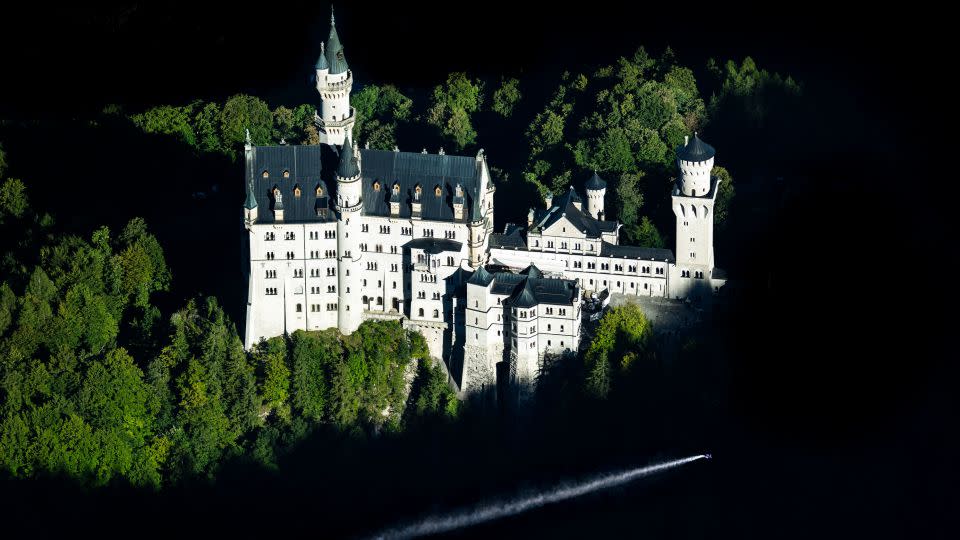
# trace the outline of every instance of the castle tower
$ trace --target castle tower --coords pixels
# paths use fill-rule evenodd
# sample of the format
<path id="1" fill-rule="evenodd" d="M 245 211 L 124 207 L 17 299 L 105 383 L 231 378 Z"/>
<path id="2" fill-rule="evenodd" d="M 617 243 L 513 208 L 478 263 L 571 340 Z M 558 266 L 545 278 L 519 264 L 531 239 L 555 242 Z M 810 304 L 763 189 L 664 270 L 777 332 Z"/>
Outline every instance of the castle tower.
<path id="1" fill-rule="evenodd" d="M 715 149 L 695 135 L 692 141 L 685 137 L 685 144 L 677 149 L 677 161 L 681 175 L 672 193 L 672 205 L 676 218 L 676 255 L 675 275 L 671 275 L 671 295 L 682 297 L 697 296 L 697 288 L 703 288 L 709 291 L 714 267 L 713 226 L 713 213 L 719 180 L 711 175 L 715 153 Z"/>
<path id="2" fill-rule="evenodd" d="M 340 151 L 340 161 L 336 172 L 337 182 L 337 203 L 336 207 L 338 216 L 337 231 L 338 291 L 338 328 L 344 334 L 349 334 L 358 328 L 362 320 L 362 305 L 359 285 L 360 281 L 360 267 L 362 254 L 359 247 L 362 194 L 360 176 L 359 150 L 352 146 L 348 135 Z"/>
<path id="3" fill-rule="evenodd" d="M 606 182 L 598 176 L 595 170 L 593 176 L 586 182 L 585 187 L 587 198 L 587 213 L 593 218 L 602 220 L 605 216 L 604 198 L 606 191 Z"/>
<path id="4" fill-rule="evenodd" d="M 350 95 L 353 79 L 344 55 L 344 50 L 336 29 L 334 15 L 331 7 L 331 22 L 330 33 L 325 45 L 321 44 L 321 53 L 315 66 L 316 88 L 321 98 L 321 106 L 315 117 L 321 144 L 343 145 L 346 138 L 352 138 L 352 131 L 355 120 L 355 111 L 350 105 Z"/>

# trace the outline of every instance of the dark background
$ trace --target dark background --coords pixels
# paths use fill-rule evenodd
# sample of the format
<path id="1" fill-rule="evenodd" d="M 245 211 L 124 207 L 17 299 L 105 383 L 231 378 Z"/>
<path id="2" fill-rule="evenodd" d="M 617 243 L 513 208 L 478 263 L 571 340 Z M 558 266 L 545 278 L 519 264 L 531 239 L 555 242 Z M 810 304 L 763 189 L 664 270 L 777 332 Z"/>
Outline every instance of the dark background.
<path id="1" fill-rule="evenodd" d="M 428 88 L 456 69 L 495 79 L 503 73 L 545 82 L 530 93 L 550 93 L 561 70 L 608 63 L 642 45 L 657 53 L 670 44 L 682 63 L 700 70 L 708 57 L 739 60 L 750 54 L 762 68 L 792 75 L 815 104 L 816 120 L 783 137 L 793 158 L 780 173 L 805 182 L 789 188 L 768 222 L 741 224 L 732 250 L 717 255 L 745 284 L 737 306 L 719 326 L 730 338 L 722 384 L 728 397 L 715 439 L 714 461 L 673 476 L 474 531 L 475 535 L 522 534 L 678 537 L 709 535 L 745 537 L 946 537 L 946 518 L 956 511 L 956 463 L 955 240 L 948 220 L 952 214 L 954 139 L 948 76 L 953 63 L 941 61 L 947 35 L 935 9 L 911 4 L 888 10 L 877 4 L 845 12 L 836 4 L 735 5 L 678 3 L 404 3 L 338 2 L 336 23 L 357 81 L 392 82 L 402 87 Z M 103 8 L 34 6 L 5 10 L 0 29 L 4 60 L 0 77 L 0 117 L 36 126 L 17 140 L 5 140 L 14 173 L 28 180 L 32 169 L 51 182 L 30 188 L 38 200 L 50 202 L 60 218 L 86 225 L 124 220 L 163 199 L 164 179 L 150 178 L 151 158 L 78 139 L 86 132 L 64 127 L 64 120 L 92 116 L 109 102 L 131 110 L 200 98 L 219 101 L 239 91 L 257 95 L 272 105 L 316 102 L 308 79 L 328 23 L 328 4 L 145 3 Z M 236 215 L 203 215 L 200 207 L 159 208 L 194 224 L 209 221 L 205 239 L 178 238 L 181 228 L 161 225 L 158 232 L 181 286 L 169 301 L 174 305 L 197 291 L 214 292 L 238 313 L 239 274 L 195 278 L 186 275 L 191 263 L 211 250 L 227 270 L 240 267 L 239 200 Z M 741 147 L 740 162 L 726 163 L 737 179 L 769 181 L 771 171 L 752 171 Z M 264 512 L 283 512 L 284 493 L 272 493 Z M 120 165 L 108 175 L 90 173 L 104 161 Z M 710 140 L 722 152 L 737 141 Z M 214 176 L 230 164 L 205 164 Z M 317 530 L 322 532 L 323 510 L 317 510 Z M 182 518 L 204 516 L 195 507 Z M 211 247 L 209 238 L 231 238 Z"/>

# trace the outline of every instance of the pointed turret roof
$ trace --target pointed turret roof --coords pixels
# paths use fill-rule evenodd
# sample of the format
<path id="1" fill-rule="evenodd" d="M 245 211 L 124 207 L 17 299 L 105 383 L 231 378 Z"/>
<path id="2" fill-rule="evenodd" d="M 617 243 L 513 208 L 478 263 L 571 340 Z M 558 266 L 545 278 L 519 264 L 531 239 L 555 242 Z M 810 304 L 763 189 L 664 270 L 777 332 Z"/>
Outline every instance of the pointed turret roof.
<path id="1" fill-rule="evenodd" d="M 601 178 L 599 176 L 595 170 L 592 176 L 585 184 L 586 189 L 591 190 L 600 190 L 606 188 L 606 182 Z"/>
<path id="2" fill-rule="evenodd" d="M 531 263 L 531 264 L 519 273 L 532 277 L 539 278 L 543 277 L 543 273 L 536 265 Z"/>
<path id="3" fill-rule="evenodd" d="M 514 307 L 527 308 L 537 305 L 538 303 L 531 279 L 526 279 L 523 287 L 519 294 L 514 297 L 511 301 L 511 303 Z"/>
<path id="4" fill-rule="evenodd" d="M 252 209 L 257 208 L 257 204 L 255 196 L 253 190 L 252 186 L 248 186 L 245 203 L 244 204 L 244 209 Z"/>
<path id="5" fill-rule="evenodd" d="M 709 160 L 715 156 L 715 149 L 710 145 L 702 141 L 695 132 L 693 139 L 689 141 L 683 146 L 677 147 L 677 155 L 678 159 L 685 161 L 697 162 Z"/>
<path id="6" fill-rule="evenodd" d="M 335 26 L 335 19 L 332 6 L 331 9 L 331 24 L 330 33 L 326 45 L 326 59 L 329 66 L 331 75 L 343 73 L 348 70 L 348 65 L 345 58 L 343 48 Z"/>
<path id="7" fill-rule="evenodd" d="M 340 158 L 339 165 L 337 169 L 337 176 L 341 178 L 353 178 L 359 175 L 360 173 L 355 153 L 350 140 L 349 135 L 347 135 L 343 145 L 340 150 Z"/>
<path id="8" fill-rule="evenodd" d="M 324 43 L 321 42 L 321 51 L 316 63 L 315 68 L 317 70 L 324 70 L 329 69 L 329 64 L 327 60 L 326 55 Z"/>
<path id="9" fill-rule="evenodd" d="M 478 285 L 486 287 L 494 278 L 484 267 L 482 264 L 472 275 L 466 283 L 470 284 Z"/>

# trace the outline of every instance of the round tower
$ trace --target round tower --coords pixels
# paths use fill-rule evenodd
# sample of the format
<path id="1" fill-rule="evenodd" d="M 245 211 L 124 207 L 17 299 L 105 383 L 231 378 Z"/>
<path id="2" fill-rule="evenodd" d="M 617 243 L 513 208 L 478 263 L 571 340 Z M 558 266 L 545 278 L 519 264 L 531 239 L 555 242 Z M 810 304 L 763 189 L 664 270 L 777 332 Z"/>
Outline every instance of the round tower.
<path id="1" fill-rule="evenodd" d="M 592 217 L 600 220 L 604 219 L 604 199 L 606 191 L 606 182 L 598 176 L 595 170 L 593 176 L 586 182 L 585 187 L 587 198 L 587 213 Z"/>
<path id="2" fill-rule="evenodd" d="M 335 145 L 343 145 L 348 136 L 352 139 L 352 130 L 355 120 L 355 112 L 350 105 L 350 95 L 352 88 L 353 79 L 344 54 L 344 48 L 340 41 L 335 25 L 335 18 L 331 7 L 331 22 L 330 33 L 325 45 L 321 45 L 321 54 L 315 66 L 316 88 L 321 98 L 321 105 L 315 119 L 319 132 L 321 143 Z"/>
<path id="3" fill-rule="evenodd" d="M 356 330 L 362 321 L 362 313 L 361 292 L 359 288 L 360 276 L 360 261 L 362 254 L 359 248 L 362 193 L 360 176 L 359 150 L 351 145 L 349 136 L 340 150 L 340 159 L 336 174 L 337 184 L 337 200 L 336 207 L 338 215 L 337 232 L 338 292 L 338 327 L 342 334 L 349 334 Z"/>
<path id="4" fill-rule="evenodd" d="M 680 169 L 681 175 L 678 187 L 683 195 L 697 197 L 707 196 L 710 192 L 711 180 L 711 173 L 714 163 L 715 149 L 700 139 L 696 133 L 692 141 L 685 137 L 684 146 L 677 149 L 677 162 Z"/>

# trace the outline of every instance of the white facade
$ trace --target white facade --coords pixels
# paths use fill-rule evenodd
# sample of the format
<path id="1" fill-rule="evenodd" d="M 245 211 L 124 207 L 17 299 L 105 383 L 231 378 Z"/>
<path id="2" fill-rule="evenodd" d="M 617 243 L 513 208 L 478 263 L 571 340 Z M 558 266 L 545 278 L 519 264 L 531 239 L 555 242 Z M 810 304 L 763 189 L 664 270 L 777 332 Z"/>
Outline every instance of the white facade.
<path id="1" fill-rule="evenodd" d="M 315 72 L 321 105 L 316 118 L 324 145 L 312 146 L 245 147 L 248 192 L 244 208 L 250 258 L 245 346 L 251 347 L 259 340 L 300 330 L 336 328 L 349 335 L 366 319 L 395 319 L 424 334 L 433 357 L 463 360 L 454 376 L 461 393 L 488 392 L 505 379 L 520 386 L 533 384 L 545 354 L 573 354 L 580 346 L 582 294 L 606 290 L 626 294 L 705 301 L 725 283 L 722 272 L 714 268 L 713 213 L 719 181 L 711 175 L 715 151 L 696 137 L 677 150 L 680 175 L 671 198 L 676 221 L 676 250 L 624 246 L 619 243 L 620 223 L 604 220 L 606 184 L 596 173 L 585 184 L 586 205 L 574 188 L 559 196 L 548 196 L 545 209 L 531 209 L 526 226 L 508 225 L 503 234 L 493 234 L 495 190 L 483 150 L 473 157 L 358 149 L 350 144 L 354 115 L 349 99 L 352 82 L 334 26 Z M 499 265 L 515 272 L 487 272 L 484 265 Z"/>

